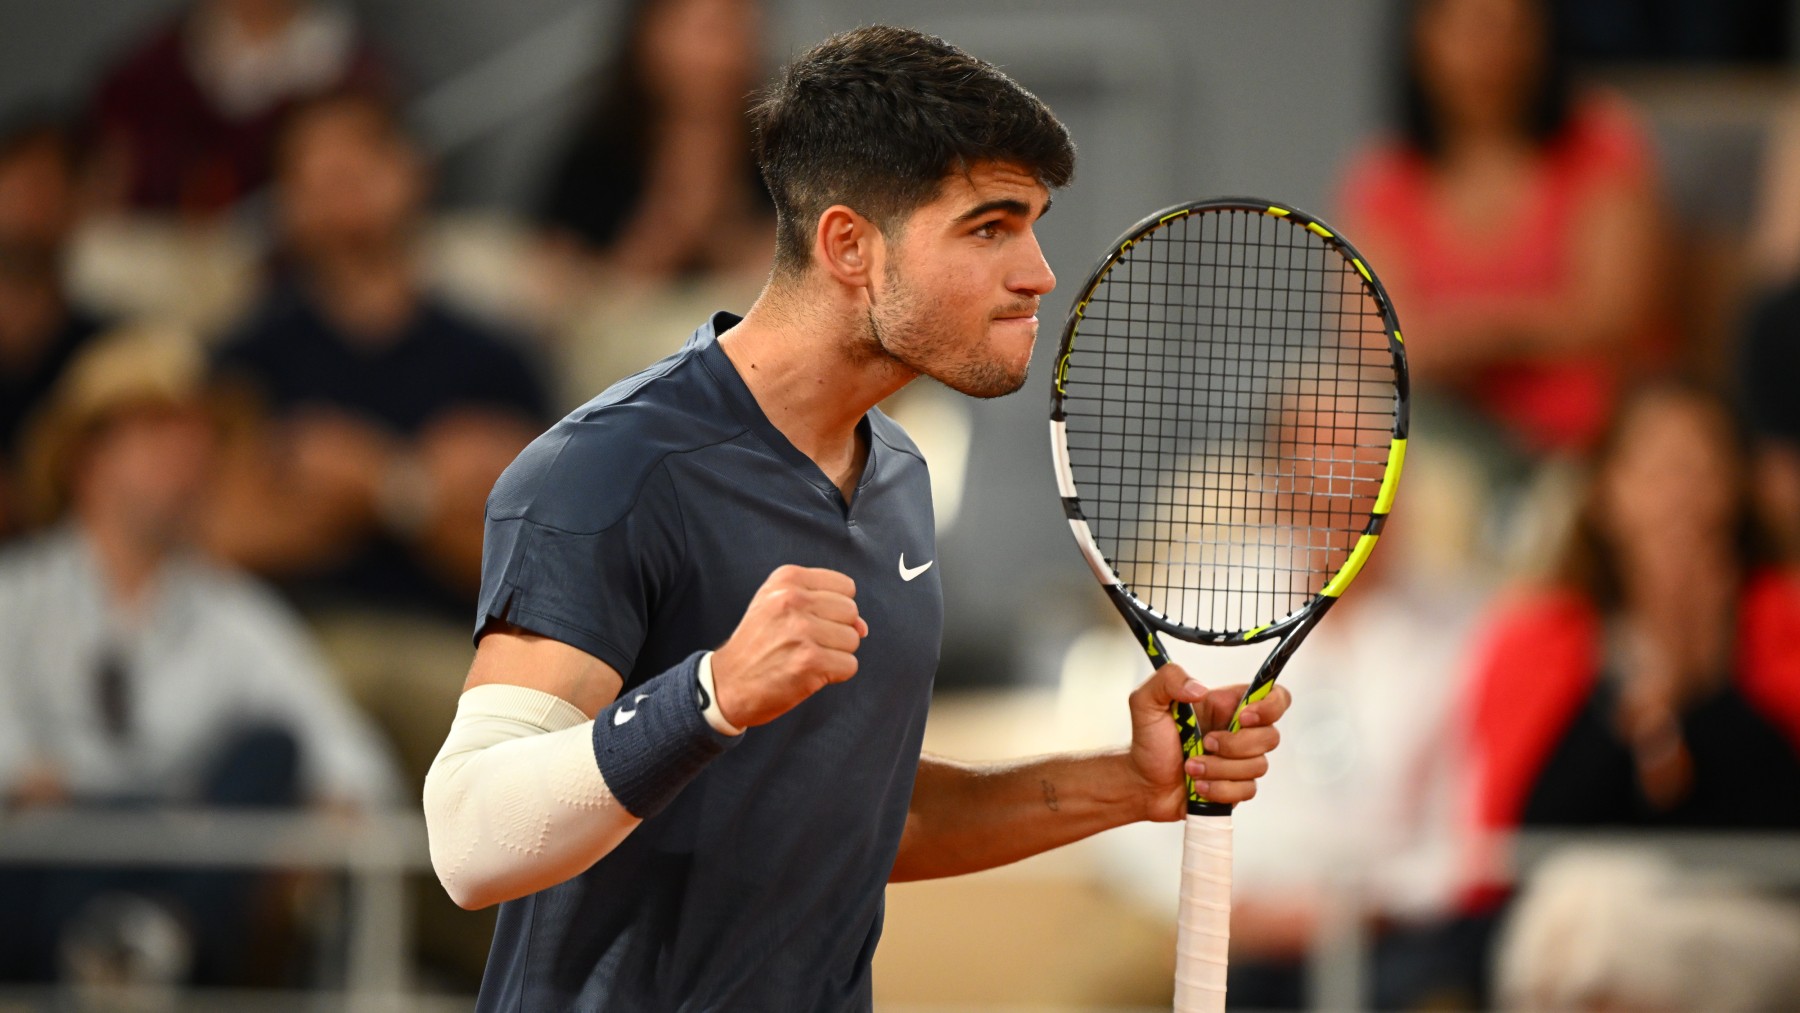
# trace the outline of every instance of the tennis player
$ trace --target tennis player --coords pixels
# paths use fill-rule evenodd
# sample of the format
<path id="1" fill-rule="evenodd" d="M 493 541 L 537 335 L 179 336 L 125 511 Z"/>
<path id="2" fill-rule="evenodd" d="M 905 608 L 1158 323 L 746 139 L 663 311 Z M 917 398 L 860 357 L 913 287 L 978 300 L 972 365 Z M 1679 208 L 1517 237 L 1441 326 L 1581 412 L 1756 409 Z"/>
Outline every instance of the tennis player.
<path id="1" fill-rule="evenodd" d="M 887 882 L 960 874 L 1008 863 L 1133 820 L 1178 820 L 1184 812 L 1183 763 L 1169 702 L 1198 702 L 1212 727 L 1205 759 L 1189 765 L 1210 798 L 1235 803 L 1251 796 L 1289 699 L 1283 689 L 1245 712 L 1239 733 L 1223 731 L 1242 688 L 1207 691 L 1171 664 L 1130 695 L 1133 742 L 1115 751 L 976 767 L 920 754 L 943 617 L 926 464 L 906 434 L 873 406 L 921 374 L 975 397 L 1003 396 L 1024 383 L 1041 298 L 1055 285 L 1033 227 L 1074 168 L 1067 131 L 1040 101 L 996 69 L 931 36 L 874 26 L 831 38 L 788 66 L 753 111 L 758 157 L 778 211 L 778 246 L 770 282 L 744 318 L 715 314 L 676 355 L 602 393 L 531 444 L 499 481 L 489 501 L 477 652 L 454 723 L 424 787 L 432 860 L 445 889 L 465 908 L 502 904 L 478 1009 L 485 1011 L 867 1010 Z"/>

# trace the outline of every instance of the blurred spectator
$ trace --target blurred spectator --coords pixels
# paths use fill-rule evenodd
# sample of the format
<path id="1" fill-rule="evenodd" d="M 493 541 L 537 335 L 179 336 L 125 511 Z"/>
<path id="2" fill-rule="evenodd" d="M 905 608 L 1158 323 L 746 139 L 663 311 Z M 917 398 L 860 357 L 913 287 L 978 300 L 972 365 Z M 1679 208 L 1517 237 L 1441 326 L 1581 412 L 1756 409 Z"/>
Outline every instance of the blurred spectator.
<path id="1" fill-rule="evenodd" d="M 1738 352 L 1737 383 L 1741 414 L 1753 439 L 1755 492 L 1759 510 L 1784 551 L 1791 554 L 1800 551 L 1800 410 L 1794 398 L 1794 382 L 1800 378 L 1800 275 L 1791 282 L 1761 297 L 1750 307 Z"/>
<path id="2" fill-rule="evenodd" d="M 1689 1013 L 1768 1013 L 1800 1007 L 1800 908 L 1719 877 L 1676 868 L 1646 855 L 1573 849 L 1550 860 L 1536 873 L 1509 918 L 1497 959 L 1498 1009 L 1523 1013 Z"/>
<path id="3" fill-rule="evenodd" d="M 1800 279 L 1800 92 L 1789 96 L 1768 122 L 1765 153 L 1752 215 L 1752 235 L 1749 245 L 1751 281 L 1759 288 L 1770 289 L 1782 287 Z"/>
<path id="4" fill-rule="evenodd" d="M 1477 654 L 1471 713 L 1479 821 L 1485 830 L 1504 831 L 1520 826 L 1800 827 L 1800 578 L 1783 566 L 1752 508 L 1744 453 L 1723 404 L 1696 389 L 1666 384 L 1646 388 L 1626 401 L 1599 453 L 1557 585 L 1521 595 L 1496 615 Z"/>
<path id="5" fill-rule="evenodd" d="M 1800 580 L 1785 570 L 1751 510 L 1745 458 L 1722 402 L 1694 388 L 1664 382 L 1622 396 L 1617 416 L 1599 443 L 1555 577 L 1545 585 L 1517 592 L 1489 617 L 1471 658 L 1462 721 L 1451 723 L 1468 763 L 1463 808 L 1469 848 L 1455 877 L 1460 895 L 1450 916 L 1390 931 L 1377 954 L 1380 1008 L 1486 1008 L 1490 953 L 1505 892 L 1498 837 L 1524 826 L 1636 828 L 1800 827 Z"/>
<path id="6" fill-rule="evenodd" d="M 750 94 L 760 81 L 760 9 L 758 0 L 635 0 L 603 93 L 554 171 L 540 215 L 556 240 L 617 273 L 662 279 L 691 272 L 765 272 L 773 243 L 773 211 L 754 162 L 745 111 Z"/>
<path id="7" fill-rule="evenodd" d="M 1800 209 L 1800 97 L 1790 98 L 1770 130 L 1769 153 L 1763 169 L 1751 249 L 1754 291 L 1744 314 L 1734 377 L 1742 415 L 1754 441 L 1758 504 L 1788 553 L 1800 552 L 1800 413 L 1793 396 L 1794 378 L 1800 378 Z"/>
<path id="8" fill-rule="evenodd" d="M 389 107 L 365 95 L 320 98 L 297 109 L 279 141 L 275 194 L 283 273 L 273 291 L 220 351 L 219 370 L 255 392 L 266 409 L 266 425 L 231 448 L 210 524 L 210 542 L 219 552 L 280 580 L 302 605 L 345 687 L 396 743 L 409 783 L 419 787 L 455 710 L 461 680 L 445 676 L 469 665 L 473 593 L 479 577 L 485 499 L 497 476 L 541 429 L 547 407 L 538 380 L 516 343 L 457 314 L 422 288 L 415 245 L 428 185 L 423 159 Z M 488 946 L 477 921 L 444 919 L 451 902 L 435 884 L 420 891 L 420 943 L 434 963 L 478 975 Z"/>
<path id="9" fill-rule="evenodd" d="M 212 525 L 215 543 L 227 556 L 269 573 L 293 578 L 306 604 L 344 604 L 416 611 L 465 623 L 479 569 L 483 503 L 495 477 L 536 432 L 547 409 L 532 369 L 512 342 L 452 312 L 420 288 L 412 243 L 427 185 L 421 158 L 386 105 L 363 97 L 341 95 L 301 107 L 283 139 L 277 195 L 286 271 L 270 295 L 219 353 L 221 371 L 253 389 L 272 414 L 270 440 L 239 456 Z"/>
<path id="10" fill-rule="evenodd" d="M 1461 655 L 1486 590 L 1465 575 L 1419 565 L 1430 547 L 1409 545 L 1406 540 L 1430 531 L 1410 525 L 1447 501 L 1415 481 L 1425 474 L 1409 460 L 1408 509 L 1396 514 L 1354 587 L 1322 622 L 1280 677 L 1295 695 L 1282 772 L 1260 785 L 1253 819 L 1244 819 L 1236 830 L 1230 995 L 1234 1006 L 1257 1009 L 1304 1009 L 1307 956 L 1327 940 L 1335 918 L 1366 922 L 1375 944 L 1377 1008 L 1403 1006 L 1420 991 L 1417 981 L 1386 981 L 1388 933 L 1416 922 L 1433 923 L 1453 908 L 1463 844 L 1460 829 L 1463 753 L 1451 717 L 1464 689 Z M 1226 681 L 1214 663 L 1204 669 L 1213 681 Z"/>
<path id="11" fill-rule="evenodd" d="M 68 362 L 100 326 L 98 321 L 72 304 L 62 284 L 64 260 L 77 209 L 79 151 L 72 133 L 53 118 L 24 116 L 0 127 L 0 539 L 18 530 L 19 524 L 15 477 L 19 439 L 23 423 L 49 391 Z"/>
<path id="12" fill-rule="evenodd" d="M 1474 533 L 1465 521 L 1480 482 L 1460 461 L 1424 444 L 1409 456 L 1399 509 L 1353 588 L 1326 616 L 1280 677 L 1295 694 L 1278 769 L 1260 783 L 1252 814 L 1235 824 L 1229 1001 L 1233 1009 L 1306 1009 L 1310 955 L 1350 925 L 1360 924 L 1374 946 L 1374 994 L 1386 1002 L 1418 998 L 1432 985 L 1411 974 L 1403 951 L 1413 924 L 1434 925 L 1456 906 L 1466 842 L 1462 800 L 1464 755 L 1453 717 L 1465 691 L 1466 638 L 1489 590 L 1460 567 Z M 1069 649 L 1062 668 L 1060 740 L 1098 747 L 1110 739 L 1111 702 L 1143 676 L 1144 656 L 1109 608 Z M 1108 879 L 1172 919 L 1176 913 L 1168 878 L 1181 861 L 1181 838 L 1148 825 L 1111 830 L 1094 843 L 1107 858 Z M 1267 646 L 1224 650 L 1167 640 L 1170 657 L 1212 686 L 1248 681 L 1268 656 Z M 1307 484 L 1301 481 L 1260 504 L 1234 499 L 1232 509 L 1272 509 Z"/>
<path id="13" fill-rule="evenodd" d="M 1479 829 L 1499 833 L 1524 827 L 1687 828 L 1800 828 L 1800 579 L 1786 568 L 1752 509 L 1746 456 L 1723 403 L 1695 388 L 1664 384 L 1645 388 L 1622 401 L 1619 415 L 1600 447 L 1556 584 L 1520 595 L 1495 615 L 1476 653 L 1468 735 L 1475 758 L 1473 806 Z M 1477 887 L 1468 899 L 1475 925 L 1502 895 L 1492 887 Z"/>
<path id="14" fill-rule="evenodd" d="M 33 507 L 66 522 L 1 554 L 0 558 L 0 797 L 8 807 L 53 803 L 108 806 L 223 805 L 284 806 L 308 800 L 358 808 L 397 800 L 398 782 L 383 742 L 338 692 L 304 629 L 271 592 L 198 556 L 193 542 L 212 471 L 221 418 L 204 389 L 207 365 L 198 347 L 179 333 L 142 328 L 103 335 L 74 360 L 29 430 L 30 491 Z M 0 912 L 0 961 L 9 977 L 47 978 L 57 962 L 77 959 L 63 930 L 122 910 L 185 941 L 164 948 L 180 959 L 160 972 L 179 976 L 186 966 L 208 983 L 241 983 L 254 962 L 259 881 L 250 876 L 180 872 L 10 871 Z"/>
<path id="15" fill-rule="evenodd" d="M 1666 343 L 1661 298 L 1660 216 L 1653 152 L 1636 115 L 1617 96 L 1575 88 L 1542 0 L 1414 0 L 1404 29 L 1403 134 L 1363 153 L 1347 174 L 1340 199 L 1346 227 L 1378 266 L 1402 310 L 1414 375 L 1422 392 L 1469 405 L 1515 450 L 1529 455 L 1588 449 L 1601 432 L 1630 363 Z"/>
<path id="16" fill-rule="evenodd" d="M 383 90 L 387 78 L 346 10 L 311 0 L 195 0 L 185 12 L 119 61 L 99 85 L 92 114 L 99 136 L 102 173 L 112 203 L 136 209 L 204 216 L 225 210 L 263 186 L 270 178 L 272 146 L 281 120 L 297 100 L 344 88 Z"/>

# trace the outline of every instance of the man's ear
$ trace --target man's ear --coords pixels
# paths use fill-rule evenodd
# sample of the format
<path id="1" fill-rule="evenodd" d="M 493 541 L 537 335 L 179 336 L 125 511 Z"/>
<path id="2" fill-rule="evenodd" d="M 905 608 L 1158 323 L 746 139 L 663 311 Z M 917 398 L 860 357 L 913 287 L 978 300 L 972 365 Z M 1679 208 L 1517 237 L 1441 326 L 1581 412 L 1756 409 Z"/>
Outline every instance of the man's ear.
<path id="1" fill-rule="evenodd" d="M 874 223 L 849 207 L 842 205 L 832 205 L 821 214 L 817 224 L 813 254 L 816 261 L 827 274 L 849 289 L 867 289 L 881 274 L 886 253 L 884 236 Z"/>

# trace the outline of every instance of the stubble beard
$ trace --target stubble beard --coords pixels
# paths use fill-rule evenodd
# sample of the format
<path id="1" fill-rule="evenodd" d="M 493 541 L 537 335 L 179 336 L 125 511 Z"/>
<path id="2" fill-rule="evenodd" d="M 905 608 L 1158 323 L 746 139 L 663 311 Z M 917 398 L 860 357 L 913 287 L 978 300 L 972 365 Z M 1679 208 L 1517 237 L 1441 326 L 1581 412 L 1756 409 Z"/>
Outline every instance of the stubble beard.
<path id="1" fill-rule="evenodd" d="M 1016 392 L 1025 384 L 1029 370 L 1029 356 L 1016 372 L 994 359 L 959 354 L 968 341 L 933 325 L 947 317 L 934 306 L 923 306 L 890 266 L 888 273 L 888 296 L 881 307 L 872 307 L 868 314 L 868 347 L 873 354 L 886 358 L 915 374 L 927 376 L 960 393 L 980 399 L 991 399 Z"/>

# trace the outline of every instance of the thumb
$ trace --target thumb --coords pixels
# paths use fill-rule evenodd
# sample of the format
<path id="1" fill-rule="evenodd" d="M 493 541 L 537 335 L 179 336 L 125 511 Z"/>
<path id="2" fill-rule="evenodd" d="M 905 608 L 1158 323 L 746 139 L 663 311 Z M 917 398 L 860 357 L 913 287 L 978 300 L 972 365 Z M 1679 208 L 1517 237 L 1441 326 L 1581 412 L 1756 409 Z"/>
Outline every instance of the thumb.
<path id="1" fill-rule="evenodd" d="M 1169 663 L 1154 672 L 1132 697 L 1133 708 L 1158 713 L 1166 713 L 1171 704 L 1177 701 L 1191 703 L 1204 699 L 1208 691 L 1206 687 L 1191 677 L 1179 664 Z"/>

